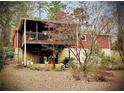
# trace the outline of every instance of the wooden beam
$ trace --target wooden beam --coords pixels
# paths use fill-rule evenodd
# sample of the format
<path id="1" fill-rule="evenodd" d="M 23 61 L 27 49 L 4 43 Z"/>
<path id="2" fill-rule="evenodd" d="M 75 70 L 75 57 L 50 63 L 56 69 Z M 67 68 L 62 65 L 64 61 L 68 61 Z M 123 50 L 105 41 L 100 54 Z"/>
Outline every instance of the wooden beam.
<path id="1" fill-rule="evenodd" d="M 31 40 L 33 41 L 28 41 L 25 43 L 32 44 L 40 44 L 53 45 L 53 44 L 56 45 L 64 45 L 66 44 L 62 42 L 58 42 L 56 41 L 52 42 L 45 40 Z M 71 45 L 71 44 L 70 43 L 70 45 Z"/>
<path id="2" fill-rule="evenodd" d="M 38 40 L 38 23 L 36 23 L 36 40 Z"/>
<path id="3" fill-rule="evenodd" d="M 28 65 L 27 64 L 26 59 L 26 19 L 25 17 L 24 24 L 24 66 Z"/>
<path id="4" fill-rule="evenodd" d="M 55 69 L 55 46 L 53 44 L 53 69 Z"/>
<path id="5" fill-rule="evenodd" d="M 19 53 L 18 50 L 19 52 L 18 47 L 18 43 L 19 45 L 18 40 L 18 29 L 17 32 L 17 61 L 19 61 Z"/>

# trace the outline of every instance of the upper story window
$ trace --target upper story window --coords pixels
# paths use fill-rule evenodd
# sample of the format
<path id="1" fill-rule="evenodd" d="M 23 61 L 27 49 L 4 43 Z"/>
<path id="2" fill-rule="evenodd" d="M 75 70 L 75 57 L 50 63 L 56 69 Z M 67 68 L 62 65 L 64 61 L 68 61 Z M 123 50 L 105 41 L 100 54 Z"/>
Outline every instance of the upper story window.
<path id="1" fill-rule="evenodd" d="M 48 29 L 51 31 L 53 31 L 55 29 L 51 27 L 51 28 Z"/>
<path id="2" fill-rule="evenodd" d="M 86 41 L 86 35 L 81 34 L 80 38 L 81 38 L 82 41 Z"/>

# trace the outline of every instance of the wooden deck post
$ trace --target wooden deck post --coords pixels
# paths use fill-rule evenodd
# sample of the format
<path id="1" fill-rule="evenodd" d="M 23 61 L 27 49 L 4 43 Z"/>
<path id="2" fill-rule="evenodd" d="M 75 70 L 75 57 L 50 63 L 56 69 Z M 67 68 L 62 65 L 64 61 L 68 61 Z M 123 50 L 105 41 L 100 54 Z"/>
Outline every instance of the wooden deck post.
<path id="1" fill-rule="evenodd" d="M 53 43 L 53 69 L 55 69 L 55 47 Z"/>
<path id="2" fill-rule="evenodd" d="M 38 24 L 36 22 L 36 40 L 38 40 Z"/>
<path id="3" fill-rule="evenodd" d="M 19 53 L 18 50 L 19 52 L 18 47 L 18 43 L 19 45 L 18 40 L 18 28 L 17 31 L 17 61 L 19 61 Z"/>
<path id="4" fill-rule="evenodd" d="M 28 65 L 27 64 L 26 59 L 26 19 L 25 17 L 24 24 L 24 66 Z"/>

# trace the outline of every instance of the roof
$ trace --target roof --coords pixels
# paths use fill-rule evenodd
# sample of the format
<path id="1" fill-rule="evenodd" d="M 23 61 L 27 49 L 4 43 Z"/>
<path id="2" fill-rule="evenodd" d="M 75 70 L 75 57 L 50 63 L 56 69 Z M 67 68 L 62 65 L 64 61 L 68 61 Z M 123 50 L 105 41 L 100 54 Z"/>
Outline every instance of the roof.
<path id="1" fill-rule="evenodd" d="M 50 21 L 46 20 L 41 20 L 33 19 L 22 18 L 19 23 L 18 30 L 18 31 L 22 31 L 24 24 L 25 19 L 26 19 L 26 22 L 31 23 L 31 22 L 34 23 L 43 23 L 47 24 L 51 23 L 56 24 L 65 24 L 76 25 L 76 24 L 69 22 L 64 22 L 56 21 L 52 21 L 48 20 Z"/>

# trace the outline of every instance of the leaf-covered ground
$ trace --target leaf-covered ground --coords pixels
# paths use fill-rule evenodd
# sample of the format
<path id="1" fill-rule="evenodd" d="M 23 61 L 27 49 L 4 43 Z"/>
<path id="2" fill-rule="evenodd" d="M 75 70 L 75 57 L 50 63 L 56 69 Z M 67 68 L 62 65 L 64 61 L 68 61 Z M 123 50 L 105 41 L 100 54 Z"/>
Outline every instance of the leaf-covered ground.
<path id="1" fill-rule="evenodd" d="M 55 90 L 64 91 L 75 91 L 82 90 L 80 91 L 87 90 L 122 90 L 123 88 L 122 84 L 124 83 L 121 79 L 120 77 L 122 77 L 122 72 L 121 70 L 121 75 L 119 71 L 114 72 L 115 75 L 117 75 L 110 80 L 112 81 L 104 82 L 95 82 L 79 81 L 75 81 L 72 77 L 69 71 L 35 71 L 31 70 L 27 68 L 20 68 L 15 64 L 9 64 L 11 65 L 6 65 L 5 67 L 0 74 L 0 90 L 24 90 L 31 91 L 29 90 L 35 91 L 39 90 L 40 91 L 44 90 L 47 91 L 57 91 Z"/>

